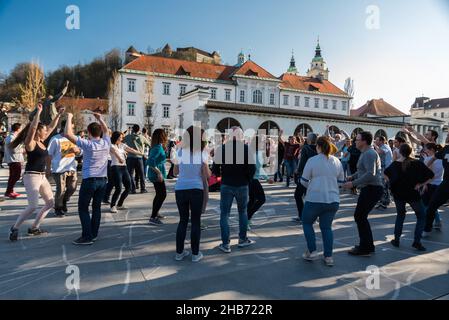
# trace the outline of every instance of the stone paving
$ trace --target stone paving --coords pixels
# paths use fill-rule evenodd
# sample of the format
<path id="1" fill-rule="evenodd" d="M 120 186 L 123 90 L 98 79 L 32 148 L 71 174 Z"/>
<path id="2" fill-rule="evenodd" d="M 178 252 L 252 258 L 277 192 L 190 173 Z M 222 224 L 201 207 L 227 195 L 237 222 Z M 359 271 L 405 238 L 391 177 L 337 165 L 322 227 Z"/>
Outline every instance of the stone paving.
<path id="1" fill-rule="evenodd" d="M 411 248 L 415 218 L 413 212 L 408 212 L 400 249 L 390 246 L 394 226 L 395 210 L 392 206 L 386 212 L 373 211 L 370 218 L 376 245 L 376 254 L 369 258 L 351 257 L 346 253 L 357 241 L 357 231 L 352 217 L 356 198 L 348 194 L 342 194 L 341 206 L 334 222 L 335 267 L 329 268 L 320 260 L 310 263 L 300 257 L 306 248 L 302 228 L 291 220 L 296 214 L 292 186 L 288 189 L 280 184 L 264 185 L 268 201 L 253 219 L 254 225 L 248 236 L 258 242 L 253 247 L 237 249 L 238 215 L 234 204 L 231 218 L 232 254 L 224 254 L 216 248 L 220 243 L 219 212 L 219 194 L 213 192 L 203 221 L 208 227 L 202 234 L 201 249 L 206 257 L 199 263 L 192 263 L 190 259 L 180 262 L 175 261 L 175 235 L 178 219 L 173 190 L 174 182 L 168 182 L 168 196 L 161 213 L 167 216 L 164 226 L 155 227 L 148 224 L 154 193 L 152 186 L 148 184 L 149 194 L 130 195 L 125 204 L 131 209 L 113 215 L 104 207 L 99 239 L 93 246 L 77 247 L 70 243 L 80 235 L 80 226 L 77 214 L 77 193 L 69 205 L 69 215 L 64 218 L 55 218 L 51 212 L 42 226 L 51 232 L 45 237 L 33 238 L 25 234 L 32 222 L 31 218 L 22 225 L 20 239 L 16 244 L 8 241 L 8 230 L 26 204 L 26 197 L 0 202 L 0 299 L 260 299 L 344 299 L 355 300 L 378 299 L 449 299 L 449 213 L 447 208 L 442 208 L 443 230 L 422 241 L 428 252 L 420 253 Z M 0 189 L 3 194 L 6 185 L 7 169 L 0 169 Z M 80 275 L 79 289 L 72 284 L 78 270 Z M 321 235 L 317 226 L 317 247 L 322 250 Z M 16 191 L 24 194 L 24 187 L 19 184 Z"/>

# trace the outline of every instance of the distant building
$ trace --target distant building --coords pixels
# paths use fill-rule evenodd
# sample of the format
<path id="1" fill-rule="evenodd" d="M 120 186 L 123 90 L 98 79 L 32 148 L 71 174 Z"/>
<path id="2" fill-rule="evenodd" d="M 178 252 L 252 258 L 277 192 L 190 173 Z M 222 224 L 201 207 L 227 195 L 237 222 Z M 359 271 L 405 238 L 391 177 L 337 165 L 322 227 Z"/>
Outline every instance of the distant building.
<path id="1" fill-rule="evenodd" d="M 75 119 L 75 125 L 80 129 L 85 129 L 91 123 L 96 121 L 95 116 L 94 118 L 93 113 L 101 113 L 104 117 L 107 123 L 109 120 L 109 115 L 108 111 L 109 107 L 109 103 L 107 99 L 92 98 L 76 97 L 77 98 L 64 96 L 61 100 L 56 102 L 56 107 L 64 107 L 75 113 L 78 109 L 80 117 L 77 119 Z"/>

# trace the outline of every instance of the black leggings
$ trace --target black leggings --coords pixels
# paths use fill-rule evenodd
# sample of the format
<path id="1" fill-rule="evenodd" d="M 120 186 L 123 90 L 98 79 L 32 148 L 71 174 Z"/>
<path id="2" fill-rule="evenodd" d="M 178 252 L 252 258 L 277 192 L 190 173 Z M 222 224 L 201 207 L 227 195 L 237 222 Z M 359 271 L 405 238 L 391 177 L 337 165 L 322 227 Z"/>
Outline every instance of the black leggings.
<path id="1" fill-rule="evenodd" d="M 126 166 L 112 166 L 111 170 L 112 174 L 115 191 L 112 197 L 111 206 L 112 207 L 116 205 L 123 206 L 124 201 L 127 197 L 131 188 L 131 179 L 128 171 Z M 121 195 L 122 187 L 122 183 L 125 189 Z M 119 199 L 118 202 L 117 204 L 117 199 Z M 120 195 L 120 200 L 119 197 Z"/>
<path id="2" fill-rule="evenodd" d="M 191 247 L 193 255 L 198 255 L 199 251 L 201 232 L 201 217 L 204 195 L 204 191 L 199 189 L 191 189 L 189 190 L 180 190 L 176 191 L 176 201 L 180 217 L 180 221 L 178 225 L 176 236 L 176 250 L 179 255 L 184 251 L 184 245 L 189 218 L 191 214 Z"/>
<path id="3" fill-rule="evenodd" d="M 156 218 L 162 205 L 165 200 L 167 195 L 166 190 L 165 181 L 161 182 L 153 182 L 154 188 L 156 192 L 156 194 L 153 201 L 153 205 L 151 218 Z"/>
<path id="4" fill-rule="evenodd" d="M 248 220 L 251 220 L 252 216 L 256 213 L 265 202 L 266 200 L 265 194 L 263 188 L 258 179 L 254 179 L 250 182 L 249 187 L 249 199 L 247 208 Z"/>
<path id="5" fill-rule="evenodd" d="M 439 207 L 446 203 L 449 198 L 449 181 L 444 181 L 437 187 L 437 188 L 434 192 L 427 207 L 426 212 L 426 225 L 424 231 L 427 232 L 431 232 L 436 213 Z"/>

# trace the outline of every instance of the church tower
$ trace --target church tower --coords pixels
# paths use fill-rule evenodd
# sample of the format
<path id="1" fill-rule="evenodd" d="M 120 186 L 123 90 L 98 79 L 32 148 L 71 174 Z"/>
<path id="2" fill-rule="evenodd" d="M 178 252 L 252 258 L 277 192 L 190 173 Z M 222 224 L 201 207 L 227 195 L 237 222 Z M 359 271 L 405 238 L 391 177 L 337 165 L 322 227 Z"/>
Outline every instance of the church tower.
<path id="1" fill-rule="evenodd" d="M 238 61 L 236 65 L 234 65 L 238 67 L 241 66 L 245 63 L 245 56 L 243 52 L 244 51 L 241 51 L 238 56 Z"/>
<path id="2" fill-rule="evenodd" d="M 288 67 L 287 73 L 296 74 L 298 74 L 298 71 L 296 67 L 294 55 L 293 49 L 292 51 L 292 55 L 289 68 Z"/>
<path id="3" fill-rule="evenodd" d="M 315 52 L 315 56 L 311 62 L 311 66 L 307 73 L 308 76 L 311 77 L 327 80 L 329 75 L 329 71 L 323 58 L 321 54 L 321 50 L 319 41 L 319 37 L 318 40 Z"/>

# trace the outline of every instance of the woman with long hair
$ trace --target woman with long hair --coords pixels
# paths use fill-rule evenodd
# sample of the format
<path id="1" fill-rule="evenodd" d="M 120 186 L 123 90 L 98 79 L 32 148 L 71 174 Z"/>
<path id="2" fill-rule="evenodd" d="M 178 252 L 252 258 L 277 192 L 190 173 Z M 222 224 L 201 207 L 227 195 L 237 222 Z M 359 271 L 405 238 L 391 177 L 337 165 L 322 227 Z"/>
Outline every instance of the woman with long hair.
<path id="1" fill-rule="evenodd" d="M 174 170 L 175 175 L 179 175 L 175 188 L 176 201 L 180 217 L 176 235 L 176 254 L 175 258 L 178 262 L 190 254 L 184 249 L 184 245 L 189 218 L 191 215 L 191 239 L 192 261 L 197 263 L 203 258 L 203 254 L 199 251 L 201 231 L 201 215 L 203 210 L 204 196 L 204 189 L 207 183 L 210 173 L 208 166 L 208 159 L 203 152 L 206 144 L 203 140 L 204 130 L 198 127 L 191 126 L 185 132 L 179 149 L 176 155 Z"/>
<path id="2" fill-rule="evenodd" d="M 334 262 L 332 257 L 333 249 L 333 238 L 332 223 L 336 213 L 339 208 L 340 199 L 339 192 L 339 184 L 344 183 L 344 173 L 342 165 L 340 161 L 337 157 L 333 156 L 338 150 L 331 142 L 329 137 L 323 136 L 318 138 L 316 148 L 318 154 L 308 160 L 300 180 L 307 189 L 304 208 L 302 213 L 303 227 L 308 249 L 303 255 L 304 260 L 312 261 L 317 259 L 315 232 L 313 226 L 314 222 L 319 218 L 319 223 L 322 235 L 324 251 L 324 261 L 327 266 L 333 266 Z"/>
<path id="3" fill-rule="evenodd" d="M 414 211 L 417 217 L 417 221 L 415 229 L 414 240 L 412 247 L 420 251 L 426 250 L 421 243 L 422 234 L 426 223 L 426 213 L 422 199 L 418 190 L 423 186 L 430 182 L 435 174 L 423 163 L 412 158 L 412 149 L 409 144 L 404 143 L 399 147 L 400 157 L 389 166 L 384 172 L 385 178 L 389 181 L 394 200 L 396 206 L 397 214 L 394 232 L 395 237 L 391 242 L 392 246 L 399 247 L 404 223 L 406 216 L 406 204 L 408 203 Z"/>
<path id="4" fill-rule="evenodd" d="M 163 129 L 157 129 L 152 133 L 151 148 L 148 160 L 148 178 L 153 184 L 156 194 L 153 201 L 152 215 L 151 215 L 149 223 L 153 225 L 161 225 L 163 224 L 161 220 L 164 216 L 159 215 L 159 211 L 166 198 L 166 189 L 165 180 L 167 175 L 165 166 L 166 160 L 166 153 L 165 149 L 167 142 L 167 135 Z"/>
<path id="5" fill-rule="evenodd" d="M 44 199 L 45 205 L 38 213 L 33 224 L 28 230 L 28 235 L 32 236 L 36 236 L 48 233 L 48 232 L 40 228 L 40 224 L 54 205 L 54 199 L 51 186 L 46 177 L 46 167 L 48 155 L 48 150 L 44 143 L 56 127 L 60 118 L 64 111 L 64 108 L 60 108 L 57 115 L 48 127 L 39 122 L 43 107 L 39 104 L 35 115 L 32 122 L 25 127 L 10 145 L 12 149 L 23 143 L 27 154 L 27 162 L 23 179 L 28 201 L 28 206 L 19 216 L 15 224 L 11 227 L 9 237 L 10 241 L 17 241 L 20 227 L 25 220 L 38 208 L 39 199 L 39 195 Z"/>
<path id="6" fill-rule="evenodd" d="M 139 156 L 143 156 L 143 153 L 129 147 L 123 143 L 124 135 L 121 131 L 116 131 L 112 133 L 111 140 L 111 147 L 110 151 L 111 157 L 111 173 L 113 186 L 115 187 L 115 191 L 112 197 L 111 204 L 111 213 L 116 213 L 120 210 L 125 210 L 127 209 L 123 204 L 128 195 L 131 188 L 131 178 L 127 169 L 126 162 L 126 153 L 132 153 Z M 126 189 L 121 194 L 122 188 L 122 184 Z"/>

